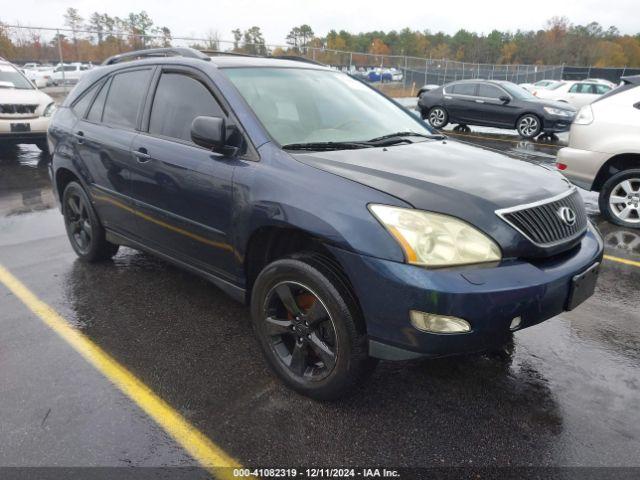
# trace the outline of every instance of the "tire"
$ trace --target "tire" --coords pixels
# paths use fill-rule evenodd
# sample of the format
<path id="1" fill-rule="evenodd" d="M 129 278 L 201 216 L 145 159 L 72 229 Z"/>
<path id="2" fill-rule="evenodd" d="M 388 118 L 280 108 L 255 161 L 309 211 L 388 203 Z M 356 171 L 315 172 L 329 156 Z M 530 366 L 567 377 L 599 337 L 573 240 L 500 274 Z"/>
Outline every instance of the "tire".
<path id="1" fill-rule="evenodd" d="M 444 107 L 439 106 L 435 106 L 430 109 L 428 113 L 427 119 L 431 126 L 437 129 L 442 129 L 447 125 L 449 120 L 448 113 Z"/>
<path id="2" fill-rule="evenodd" d="M 67 235 L 73 249 L 81 260 L 90 263 L 107 260 L 113 257 L 119 249 L 119 245 L 108 242 L 105 237 L 105 232 L 91 203 L 88 196 L 80 184 L 74 181 L 69 183 L 64 190 L 62 201 L 62 208 Z"/>
<path id="3" fill-rule="evenodd" d="M 526 114 L 519 118 L 516 124 L 516 128 L 520 136 L 528 139 L 536 137 L 540 132 L 542 128 L 542 123 L 539 117 L 533 114 Z"/>
<path id="4" fill-rule="evenodd" d="M 617 225 L 630 228 L 640 229 L 640 169 L 631 169 L 629 170 L 624 170 L 614 175 L 605 182 L 600 192 L 599 199 L 599 207 L 601 212 L 608 221 Z"/>
<path id="5" fill-rule="evenodd" d="M 263 353 L 270 368 L 284 383 L 297 392 L 317 400 L 335 400 L 351 393 L 369 374 L 377 362 L 368 356 L 367 340 L 358 306 L 337 269 L 330 260 L 317 254 L 299 254 L 292 257 L 276 260 L 265 267 L 254 282 L 251 300 L 252 323 Z"/>

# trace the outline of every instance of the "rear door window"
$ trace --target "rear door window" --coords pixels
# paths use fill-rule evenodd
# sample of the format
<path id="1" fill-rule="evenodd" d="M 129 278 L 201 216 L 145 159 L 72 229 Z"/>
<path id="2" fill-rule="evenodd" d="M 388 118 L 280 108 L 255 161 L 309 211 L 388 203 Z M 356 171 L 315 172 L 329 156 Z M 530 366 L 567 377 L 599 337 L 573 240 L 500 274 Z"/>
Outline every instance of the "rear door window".
<path id="1" fill-rule="evenodd" d="M 500 95 L 505 95 L 499 88 L 493 85 L 487 84 L 480 84 L 478 88 L 478 96 L 481 97 L 495 99 L 499 99 Z"/>
<path id="2" fill-rule="evenodd" d="M 151 78 L 151 69 L 137 70 L 115 74 L 112 78 L 102 117 L 102 121 L 106 124 L 130 129 L 134 129 L 137 125 L 139 110 L 147 91 L 150 78 Z"/>
<path id="3" fill-rule="evenodd" d="M 222 109 L 212 94 L 204 84 L 195 78 L 181 73 L 163 73 L 158 84 L 155 94 L 149 124 L 149 134 L 189 141 L 191 141 L 191 124 L 197 116 L 211 116 L 224 117 Z"/>
<path id="4" fill-rule="evenodd" d="M 451 87 L 451 92 L 458 95 L 462 95 L 475 96 L 476 87 L 476 83 L 459 83 L 461 84 L 456 84 Z"/>

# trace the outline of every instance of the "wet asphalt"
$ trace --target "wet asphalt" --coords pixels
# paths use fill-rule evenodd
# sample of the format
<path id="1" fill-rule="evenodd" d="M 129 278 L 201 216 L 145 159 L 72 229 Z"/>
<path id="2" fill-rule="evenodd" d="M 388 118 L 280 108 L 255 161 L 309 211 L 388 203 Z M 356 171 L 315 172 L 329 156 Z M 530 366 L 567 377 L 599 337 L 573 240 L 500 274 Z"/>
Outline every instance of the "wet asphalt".
<path id="1" fill-rule="evenodd" d="M 382 362 L 368 383 L 350 398 L 326 405 L 303 398 L 284 387 L 268 372 L 250 327 L 248 310 L 205 281 L 146 254 L 123 248 L 111 263 L 82 265 L 71 250 L 48 182 L 47 161 L 35 147 L 21 146 L 0 152 L 0 263 L 61 315 L 121 363 L 213 441 L 246 466 L 540 466 L 640 466 L 640 267 L 605 260 L 595 295 L 577 309 L 515 334 L 512 344 L 503 353 L 397 363 Z M 0 466 L 148 466 L 196 464 L 166 433 L 0 285 Z M 503 152 L 515 159 L 551 164 L 564 139 L 528 143 L 501 131 L 449 132 L 453 138 Z M 613 227 L 598 216 L 596 196 L 583 191 L 589 211 L 604 235 L 607 255 L 640 261 L 640 232 Z"/>

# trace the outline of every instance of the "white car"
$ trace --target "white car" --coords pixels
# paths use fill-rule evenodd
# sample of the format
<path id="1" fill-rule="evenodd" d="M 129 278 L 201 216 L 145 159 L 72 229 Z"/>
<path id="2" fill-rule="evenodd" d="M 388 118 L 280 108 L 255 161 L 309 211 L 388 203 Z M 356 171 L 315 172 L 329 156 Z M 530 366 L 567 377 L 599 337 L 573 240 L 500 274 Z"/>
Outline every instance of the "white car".
<path id="1" fill-rule="evenodd" d="M 41 88 L 51 85 L 53 82 L 53 70 L 54 70 L 52 66 L 40 66 L 38 67 L 24 70 L 25 75 L 36 87 Z"/>
<path id="2" fill-rule="evenodd" d="M 640 75 L 624 78 L 625 84 L 580 110 L 571 127 L 568 147 L 561 149 L 558 154 L 557 168 L 575 184 L 585 189 L 599 192 L 599 205 L 601 213 L 610 221 L 618 225 L 640 229 Z"/>
<path id="3" fill-rule="evenodd" d="M 538 89 L 545 89 L 550 87 L 561 82 L 558 80 L 541 80 L 534 83 L 523 83 L 519 84 L 519 86 L 531 92 L 532 92 Z"/>
<path id="4" fill-rule="evenodd" d="M 89 70 L 91 66 L 86 64 L 78 63 L 68 64 L 58 65 L 53 72 L 53 85 L 72 84 L 76 84 L 85 72 Z"/>
<path id="5" fill-rule="evenodd" d="M 35 88 L 33 84 L 26 78 L 22 72 L 9 62 L 0 60 L 0 146 L 25 143 L 37 145 L 43 152 L 48 153 L 46 136 L 50 118 L 55 109 L 55 104 L 51 97 Z"/>
<path id="6" fill-rule="evenodd" d="M 544 88 L 534 90 L 533 94 L 542 99 L 558 101 L 568 103 L 574 107 L 579 108 L 592 102 L 597 99 L 602 95 L 612 90 L 612 87 L 598 82 L 586 81 L 564 81 L 554 85 Z"/>

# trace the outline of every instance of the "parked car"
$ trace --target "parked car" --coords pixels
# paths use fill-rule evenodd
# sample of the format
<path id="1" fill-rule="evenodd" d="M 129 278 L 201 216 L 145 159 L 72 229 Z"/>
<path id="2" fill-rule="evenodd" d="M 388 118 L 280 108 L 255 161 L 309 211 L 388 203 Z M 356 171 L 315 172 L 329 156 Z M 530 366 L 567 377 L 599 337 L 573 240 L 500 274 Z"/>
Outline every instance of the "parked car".
<path id="1" fill-rule="evenodd" d="M 53 85 L 72 84 L 76 84 L 85 73 L 91 68 L 89 65 L 80 63 L 68 64 L 58 65 L 53 72 Z"/>
<path id="2" fill-rule="evenodd" d="M 576 113 L 573 107 L 558 102 L 542 101 L 517 85 L 507 81 L 463 80 L 450 83 L 443 87 L 426 92 L 419 98 L 418 107 L 422 116 L 435 128 L 442 129 L 449 123 L 464 125 L 474 125 L 487 126 L 517 130 L 520 136 L 531 139 L 543 132 L 550 133 L 567 131 Z"/>
<path id="3" fill-rule="evenodd" d="M 531 92 L 532 92 L 538 89 L 543 89 L 548 88 L 561 82 L 557 80 L 541 80 L 534 83 L 523 83 L 519 84 L 519 86 Z"/>
<path id="4" fill-rule="evenodd" d="M 35 86 L 39 88 L 43 88 L 49 86 L 53 84 L 53 72 L 54 68 L 51 66 L 38 66 L 38 67 L 24 71 L 25 75 Z"/>
<path id="5" fill-rule="evenodd" d="M 501 346 L 513 331 L 532 326 L 583 302 L 593 291 L 603 251 L 602 239 L 588 221 L 579 192 L 558 172 L 443 138 L 422 121 L 363 82 L 335 70 L 301 61 L 235 56 L 209 57 L 192 49 L 155 49 L 116 56 L 84 77 L 55 114 L 49 133 L 54 150 L 51 168 L 55 196 L 59 199 L 70 243 L 80 259 L 90 262 L 111 258 L 122 244 L 148 251 L 212 281 L 235 298 L 250 305 L 254 330 L 269 366 L 291 388 L 317 399 L 338 398 L 362 380 L 378 358 L 395 360 L 487 350 Z"/>
<path id="6" fill-rule="evenodd" d="M 34 144 L 44 152 L 48 152 L 46 134 L 50 119 L 55 109 L 54 101 L 46 94 L 36 89 L 18 68 L 6 61 L 0 60 L 0 146 L 4 146 L 16 144 Z"/>
<path id="7" fill-rule="evenodd" d="M 601 97 L 593 103 L 582 107 L 571 128 L 568 147 L 561 149 L 558 154 L 557 167 L 573 182 L 583 188 L 599 192 L 599 205 L 601 213 L 611 222 L 625 227 L 640 228 L 640 75 L 624 78 L 624 85 Z"/>
<path id="8" fill-rule="evenodd" d="M 579 108 L 592 102 L 612 89 L 610 86 L 599 82 L 575 81 L 565 81 L 558 84 L 542 89 L 537 89 L 532 93 L 540 99 L 551 100 L 567 103 L 576 108 Z"/>

